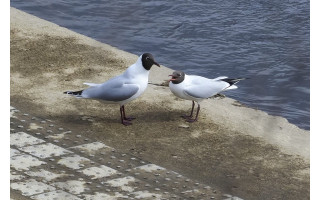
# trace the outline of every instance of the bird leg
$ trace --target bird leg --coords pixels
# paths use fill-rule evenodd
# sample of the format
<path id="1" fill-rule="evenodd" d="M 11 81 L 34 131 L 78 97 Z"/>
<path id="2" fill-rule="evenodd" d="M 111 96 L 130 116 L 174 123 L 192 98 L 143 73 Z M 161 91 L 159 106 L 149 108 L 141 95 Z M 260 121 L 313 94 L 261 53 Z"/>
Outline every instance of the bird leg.
<path id="1" fill-rule="evenodd" d="M 131 125 L 133 124 L 127 120 L 125 116 L 124 106 L 120 106 L 121 121 L 122 124 L 126 126 Z"/>
<path id="2" fill-rule="evenodd" d="M 191 119 L 193 117 L 193 113 L 195 104 L 193 100 L 192 103 L 192 107 L 190 115 L 182 115 L 181 117 L 185 119 Z"/>
<path id="3" fill-rule="evenodd" d="M 200 104 L 198 103 L 197 111 L 196 116 L 194 119 L 190 118 L 186 120 L 186 121 L 191 123 L 197 121 L 198 120 L 198 116 L 200 109 Z"/>
<path id="4" fill-rule="evenodd" d="M 125 112 L 124 105 L 122 106 L 123 108 L 123 114 L 124 118 L 123 116 L 124 120 L 131 121 L 135 119 L 134 117 L 126 117 Z"/>

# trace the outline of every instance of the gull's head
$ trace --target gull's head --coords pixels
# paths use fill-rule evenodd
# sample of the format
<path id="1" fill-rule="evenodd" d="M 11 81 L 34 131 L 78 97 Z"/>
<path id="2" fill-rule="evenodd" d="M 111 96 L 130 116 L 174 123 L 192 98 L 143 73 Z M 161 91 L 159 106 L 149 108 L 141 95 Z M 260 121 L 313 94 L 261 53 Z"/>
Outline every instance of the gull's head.
<path id="1" fill-rule="evenodd" d="M 170 75 L 169 76 L 173 77 L 168 81 L 170 81 L 174 84 L 178 84 L 182 82 L 185 78 L 185 73 L 181 71 L 175 71 Z"/>
<path id="2" fill-rule="evenodd" d="M 143 67 L 147 70 L 150 70 L 153 64 L 154 66 L 154 64 L 157 65 L 159 68 L 160 66 L 154 59 L 153 55 L 149 53 L 144 53 L 141 58 L 142 63 Z"/>

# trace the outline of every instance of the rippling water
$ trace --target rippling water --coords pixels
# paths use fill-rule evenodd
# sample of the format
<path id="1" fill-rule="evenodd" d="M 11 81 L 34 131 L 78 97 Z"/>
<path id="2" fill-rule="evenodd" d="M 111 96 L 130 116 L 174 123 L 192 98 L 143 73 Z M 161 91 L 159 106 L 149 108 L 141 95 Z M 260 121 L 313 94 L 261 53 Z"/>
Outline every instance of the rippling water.
<path id="1" fill-rule="evenodd" d="M 128 0 L 123 1 L 111 0 L 107 1 L 101 0 L 32 0 L 28 1 L 18 0 L 11 0 L 11 6 L 27 12 L 103 42 L 138 55 L 144 52 L 150 52 L 154 54 L 158 62 L 170 68 L 182 70 L 189 74 L 195 74 L 213 78 L 222 75 L 233 77 L 250 77 L 251 79 L 238 83 L 239 89 L 230 91 L 225 94 L 247 105 L 266 111 L 271 114 L 282 116 L 302 128 L 309 129 L 310 97 L 309 83 L 310 79 L 309 44 L 309 1 L 301 0 L 287 0 L 283 1 L 273 0 L 266 1 L 258 0 L 244 0 L 230 1 L 218 0 L 196 1 L 178 0 L 174 1 L 166 0 L 150 1 Z"/>

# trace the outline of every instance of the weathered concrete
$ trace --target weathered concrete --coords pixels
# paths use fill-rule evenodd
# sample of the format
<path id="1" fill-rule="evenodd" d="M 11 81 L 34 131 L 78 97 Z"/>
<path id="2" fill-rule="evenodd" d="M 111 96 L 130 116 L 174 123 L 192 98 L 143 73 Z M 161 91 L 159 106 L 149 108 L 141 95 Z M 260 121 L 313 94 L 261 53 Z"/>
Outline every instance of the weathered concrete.
<path id="1" fill-rule="evenodd" d="M 219 190 L 192 180 L 178 173 L 143 160 L 129 153 L 119 151 L 98 141 L 86 137 L 84 133 L 78 132 L 74 132 L 64 127 L 59 126 L 50 120 L 40 119 L 19 111 L 12 106 L 11 131 L 10 139 L 11 141 L 11 173 L 10 177 L 11 181 L 12 198 L 17 199 L 21 198 L 42 200 L 47 199 L 51 200 L 56 199 L 74 200 L 81 199 L 94 200 L 105 199 L 219 199 L 232 200 L 241 199 L 228 194 L 224 194 Z M 34 128 L 36 124 L 38 128 Z"/>
<path id="2" fill-rule="evenodd" d="M 172 70 L 165 67 L 151 69 L 150 81 L 156 85 L 150 84 L 146 92 L 138 99 L 127 105 L 127 113 L 136 117 L 133 126 L 125 127 L 119 123 L 119 107 L 115 105 L 107 105 L 97 101 L 76 99 L 65 96 L 62 92 L 71 89 L 84 89 L 83 82 L 102 82 L 124 71 L 126 67 L 135 62 L 137 56 L 117 49 L 33 16 L 12 8 L 11 17 L 11 104 L 20 110 L 43 119 L 49 119 L 63 127 L 68 127 L 75 132 L 80 132 L 90 138 L 117 149 L 166 168 L 177 172 L 191 179 L 210 186 L 223 193 L 231 194 L 246 199 L 309 199 L 309 132 L 300 129 L 283 118 L 269 115 L 264 112 L 246 107 L 232 99 L 226 98 L 209 99 L 203 103 L 199 122 L 191 124 L 185 123 L 179 116 L 190 111 L 191 102 L 185 101 L 175 98 L 164 84 Z M 54 132 L 49 138 L 58 140 L 68 133 Z M 30 128 L 36 128 L 40 124 L 33 124 Z M 25 142 L 38 142 L 31 139 Z M 162 55 L 154 55 L 156 59 Z"/>

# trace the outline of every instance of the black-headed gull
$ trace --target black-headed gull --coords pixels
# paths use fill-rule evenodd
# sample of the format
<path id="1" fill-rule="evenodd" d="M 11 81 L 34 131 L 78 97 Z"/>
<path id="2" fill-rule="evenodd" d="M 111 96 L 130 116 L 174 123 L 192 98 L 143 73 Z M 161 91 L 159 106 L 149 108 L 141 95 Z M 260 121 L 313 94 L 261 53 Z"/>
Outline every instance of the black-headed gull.
<path id="1" fill-rule="evenodd" d="M 188 75 L 181 71 L 174 71 L 172 75 L 168 75 L 173 77 L 170 80 L 169 86 L 172 93 L 178 97 L 188 100 L 192 100 L 192 105 L 191 114 L 182 116 L 188 122 L 193 122 L 197 121 L 200 108 L 200 102 L 204 99 L 211 97 L 223 91 L 231 89 L 235 89 L 238 87 L 234 84 L 246 78 L 229 79 L 225 76 L 221 77 L 218 77 L 214 79 L 209 79 L 204 77 L 193 75 Z M 195 104 L 195 100 L 198 105 L 196 116 L 193 120 L 193 112 Z"/>
<path id="2" fill-rule="evenodd" d="M 67 91 L 63 93 L 69 94 L 74 96 L 78 98 L 87 98 L 99 100 L 104 100 L 104 102 L 112 104 L 119 104 L 120 106 L 121 123 L 125 125 L 131 125 L 130 121 L 135 118 L 126 117 L 124 105 L 140 96 L 145 90 L 147 88 L 148 82 L 149 71 L 154 64 L 160 67 L 160 65 L 153 58 L 152 54 L 148 53 L 144 53 L 137 59 L 136 63 L 132 65 L 122 74 L 112 78 L 105 82 L 100 84 L 92 83 L 83 83 L 91 87 L 86 89 L 78 91 Z"/>

